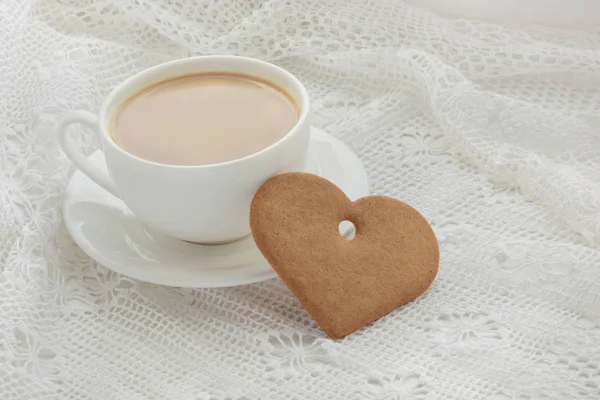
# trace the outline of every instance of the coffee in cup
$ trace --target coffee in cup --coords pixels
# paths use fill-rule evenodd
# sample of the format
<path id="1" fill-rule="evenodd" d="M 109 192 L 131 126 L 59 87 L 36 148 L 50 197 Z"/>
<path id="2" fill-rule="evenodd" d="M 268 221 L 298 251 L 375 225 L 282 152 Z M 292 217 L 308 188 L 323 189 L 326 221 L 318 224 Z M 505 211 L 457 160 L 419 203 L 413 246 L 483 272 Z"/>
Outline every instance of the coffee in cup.
<path id="1" fill-rule="evenodd" d="M 246 75 L 215 72 L 207 74 L 197 74 L 174 78 L 147 87 L 127 100 L 119 109 L 111 125 L 111 137 L 124 150 L 138 157 L 161 164 L 190 166 L 214 164 L 233 160 L 247 156 L 270 146 L 288 133 L 298 120 L 298 108 L 290 96 L 281 89 L 263 80 Z"/>

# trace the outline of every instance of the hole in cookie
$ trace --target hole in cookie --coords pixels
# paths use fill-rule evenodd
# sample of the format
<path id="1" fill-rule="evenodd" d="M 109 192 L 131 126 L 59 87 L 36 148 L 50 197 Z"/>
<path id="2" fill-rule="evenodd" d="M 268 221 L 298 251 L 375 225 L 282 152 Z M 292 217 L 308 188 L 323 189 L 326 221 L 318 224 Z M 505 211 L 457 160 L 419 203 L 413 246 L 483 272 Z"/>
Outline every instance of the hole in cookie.
<path id="1" fill-rule="evenodd" d="M 346 220 L 342 221 L 341 221 L 338 227 L 338 230 L 340 234 L 343 238 L 347 240 L 351 240 L 354 239 L 356 232 L 354 224 L 350 221 Z"/>

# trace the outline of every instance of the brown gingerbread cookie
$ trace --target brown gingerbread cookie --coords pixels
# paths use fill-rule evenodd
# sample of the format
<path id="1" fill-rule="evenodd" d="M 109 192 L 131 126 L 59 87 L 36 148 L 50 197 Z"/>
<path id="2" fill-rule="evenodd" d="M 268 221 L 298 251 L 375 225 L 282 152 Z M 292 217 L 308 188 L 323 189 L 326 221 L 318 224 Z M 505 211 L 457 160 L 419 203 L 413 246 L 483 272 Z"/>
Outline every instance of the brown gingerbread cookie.
<path id="1" fill-rule="evenodd" d="M 333 338 L 341 338 L 416 298 L 427 290 L 436 276 L 439 262 L 439 248 L 434 232 L 421 214 L 410 206 L 396 199 L 380 196 L 369 196 L 352 203 L 335 184 L 315 175 L 303 173 L 287 173 L 268 180 L 257 192 L 251 206 L 250 223 L 254 239 L 261 252 L 324 332 Z M 357 232 L 352 240 L 345 240 L 339 233 L 339 223 L 345 220 L 352 221 Z"/>

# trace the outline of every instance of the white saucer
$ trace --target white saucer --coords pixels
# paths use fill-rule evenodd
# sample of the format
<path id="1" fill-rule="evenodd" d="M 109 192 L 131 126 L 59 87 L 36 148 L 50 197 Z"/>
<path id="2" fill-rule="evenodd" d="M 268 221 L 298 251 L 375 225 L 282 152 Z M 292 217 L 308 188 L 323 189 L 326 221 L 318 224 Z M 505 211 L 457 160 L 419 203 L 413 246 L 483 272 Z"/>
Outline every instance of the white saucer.
<path id="1" fill-rule="evenodd" d="M 79 171 L 75 171 L 67 186 L 63 208 L 64 222 L 74 241 L 91 257 L 108 268 L 138 280 L 170 286 L 199 288 L 233 286 L 252 283 L 272 278 L 277 275 L 258 251 L 251 236 L 232 243 L 217 245 L 199 245 L 181 241 L 158 232 L 139 221 L 121 201 L 99 187 Z M 311 133 L 309 171 L 336 183 L 353 201 L 368 194 L 367 176 L 361 162 L 347 146 L 332 136 L 314 127 Z M 88 158 L 105 169 L 104 157 L 101 151 L 97 151 Z"/>

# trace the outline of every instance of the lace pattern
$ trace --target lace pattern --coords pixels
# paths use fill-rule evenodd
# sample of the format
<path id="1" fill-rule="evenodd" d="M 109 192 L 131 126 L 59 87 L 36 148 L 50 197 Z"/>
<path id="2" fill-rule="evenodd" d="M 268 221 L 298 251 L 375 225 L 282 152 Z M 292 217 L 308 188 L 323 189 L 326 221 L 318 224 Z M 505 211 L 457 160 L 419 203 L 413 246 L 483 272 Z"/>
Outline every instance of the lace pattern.
<path id="1" fill-rule="evenodd" d="M 168 399 L 207 400 L 300 399 L 598 399 L 600 395 L 600 31 L 503 24 L 445 17 L 394 0 L 344 1 L 249 1 L 9 0 L 0 5 L 0 121 L 0 398 L 5 399 Z M 313 100 L 314 124 L 345 140 L 365 162 L 374 193 L 397 197 L 417 207 L 432 223 L 441 243 L 441 264 L 437 281 L 423 297 L 340 342 L 327 340 L 279 279 L 236 288 L 196 290 L 163 287 L 135 281 L 98 265 L 73 244 L 61 221 L 61 195 L 73 166 L 60 150 L 57 138 L 57 118 L 68 109 L 96 110 L 109 91 L 123 79 L 144 68 L 175 58 L 201 54 L 236 54 L 262 58 L 287 68 L 305 82 Z M 90 153 L 97 144 L 87 131 L 77 130 L 77 140 Z"/>

